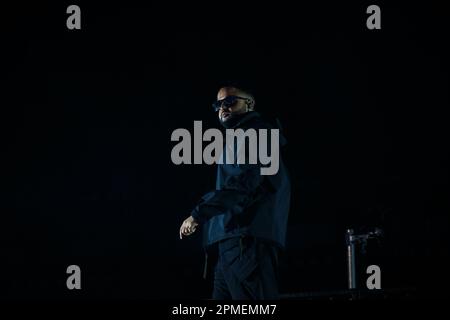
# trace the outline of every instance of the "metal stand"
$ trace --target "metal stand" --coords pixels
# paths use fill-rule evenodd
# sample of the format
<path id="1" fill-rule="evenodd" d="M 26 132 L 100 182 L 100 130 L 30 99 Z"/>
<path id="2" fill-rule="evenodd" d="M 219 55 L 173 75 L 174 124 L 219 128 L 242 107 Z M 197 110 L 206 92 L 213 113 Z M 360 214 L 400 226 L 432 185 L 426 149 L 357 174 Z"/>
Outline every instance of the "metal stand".
<path id="1" fill-rule="evenodd" d="M 377 228 L 372 232 L 364 234 L 356 235 L 353 229 L 348 229 L 346 233 L 347 255 L 348 284 L 348 287 L 350 290 L 358 288 L 356 273 L 356 246 L 357 244 L 361 245 L 364 252 L 368 239 L 376 239 L 382 236 L 382 230 Z"/>

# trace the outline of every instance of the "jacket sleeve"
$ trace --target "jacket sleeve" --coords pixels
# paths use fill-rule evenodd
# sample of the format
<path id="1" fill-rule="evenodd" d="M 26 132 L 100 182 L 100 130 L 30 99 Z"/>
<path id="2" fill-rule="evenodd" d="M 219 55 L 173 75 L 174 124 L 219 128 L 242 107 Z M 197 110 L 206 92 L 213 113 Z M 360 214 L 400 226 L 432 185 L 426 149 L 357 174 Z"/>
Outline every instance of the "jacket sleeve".
<path id="1" fill-rule="evenodd" d="M 246 165 L 239 165 L 239 169 L 236 174 L 228 177 L 225 181 L 225 185 L 223 189 L 210 192 L 203 196 L 201 200 L 191 213 L 194 219 L 199 223 L 203 223 L 212 217 L 221 214 L 227 214 L 234 215 L 241 214 L 247 207 L 251 205 L 254 201 L 262 192 L 262 188 L 261 188 L 264 177 L 260 173 L 260 165 Z"/>

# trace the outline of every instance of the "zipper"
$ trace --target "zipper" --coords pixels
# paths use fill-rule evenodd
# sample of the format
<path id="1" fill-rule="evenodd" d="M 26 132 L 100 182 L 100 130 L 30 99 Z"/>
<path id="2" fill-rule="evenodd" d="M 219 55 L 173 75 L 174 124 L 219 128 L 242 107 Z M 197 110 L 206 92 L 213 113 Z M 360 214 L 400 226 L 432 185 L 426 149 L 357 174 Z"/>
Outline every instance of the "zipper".
<path id="1" fill-rule="evenodd" d="M 242 260 L 243 252 L 243 236 L 240 236 L 239 244 L 240 246 L 240 260 Z"/>
<path id="2" fill-rule="evenodd" d="M 208 257 L 208 254 L 205 250 L 205 259 L 204 266 L 203 275 L 203 279 L 207 280 L 206 279 L 207 275 Z"/>

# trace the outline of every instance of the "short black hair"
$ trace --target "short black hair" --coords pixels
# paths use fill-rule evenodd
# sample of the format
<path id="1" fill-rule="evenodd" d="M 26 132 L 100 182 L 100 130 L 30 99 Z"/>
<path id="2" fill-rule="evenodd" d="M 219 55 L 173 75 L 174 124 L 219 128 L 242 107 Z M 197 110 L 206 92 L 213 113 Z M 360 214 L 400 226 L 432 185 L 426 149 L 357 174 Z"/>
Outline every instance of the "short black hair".
<path id="1" fill-rule="evenodd" d="M 227 80 L 220 82 L 220 85 L 218 89 L 226 87 L 232 87 L 238 89 L 239 89 L 252 96 L 255 98 L 255 89 L 251 81 L 245 80 L 238 80 L 234 79 L 232 80 Z"/>

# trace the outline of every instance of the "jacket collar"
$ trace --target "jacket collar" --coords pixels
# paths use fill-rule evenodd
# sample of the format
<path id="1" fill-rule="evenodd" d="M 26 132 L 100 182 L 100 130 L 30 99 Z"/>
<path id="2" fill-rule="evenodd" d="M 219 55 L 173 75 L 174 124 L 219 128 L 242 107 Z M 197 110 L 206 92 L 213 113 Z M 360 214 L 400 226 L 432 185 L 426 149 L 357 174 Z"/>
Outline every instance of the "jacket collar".
<path id="1" fill-rule="evenodd" d="M 251 119 L 258 117 L 260 117 L 260 114 L 258 112 L 254 111 L 250 111 L 246 113 L 232 128 L 237 128 L 241 126 L 244 123 L 250 120 Z"/>

